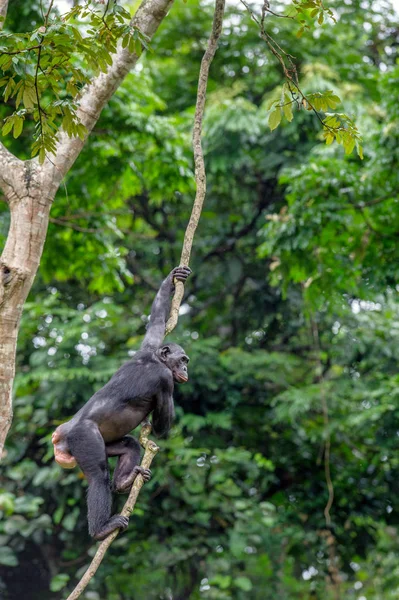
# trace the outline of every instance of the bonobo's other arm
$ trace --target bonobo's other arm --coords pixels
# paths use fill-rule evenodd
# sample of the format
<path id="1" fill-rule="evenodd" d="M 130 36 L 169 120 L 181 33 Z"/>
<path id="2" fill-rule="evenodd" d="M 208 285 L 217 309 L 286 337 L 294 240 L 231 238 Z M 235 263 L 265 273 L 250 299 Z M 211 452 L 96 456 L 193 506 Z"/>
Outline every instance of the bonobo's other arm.
<path id="1" fill-rule="evenodd" d="M 162 344 L 165 334 L 166 322 L 168 318 L 170 309 L 170 301 L 171 295 L 174 291 L 174 278 L 184 283 L 191 272 L 191 268 L 183 266 L 174 268 L 162 283 L 153 303 L 151 311 L 150 320 L 147 328 L 147 332 L 141 346 L 141 350 L 151 350 L 158 349 Z"/>

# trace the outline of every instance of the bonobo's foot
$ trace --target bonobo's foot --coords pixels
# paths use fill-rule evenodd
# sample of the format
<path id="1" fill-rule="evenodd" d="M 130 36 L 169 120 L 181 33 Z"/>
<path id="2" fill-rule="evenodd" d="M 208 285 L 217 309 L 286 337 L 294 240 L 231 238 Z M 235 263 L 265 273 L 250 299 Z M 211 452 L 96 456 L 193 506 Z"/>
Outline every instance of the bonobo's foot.
<path id="1" fill-rule="evenodd" d="M 114 490 L 118 493 L 122 494 L 129 493 L 132 485 L 138 474 L 141 474 L 145 483 L 151 480 L 152 474 L 150 469 L 146 469 L 140 466 L 135 466 L 132 471 L 127 477 L 119 479 L 114 485 Z"/>
<path id="2" fill-rule="evenodd" d="M 140 468 L 139 473 L 143 476 L 144 482 L 148 482 L 150 481 L 152 477 L 152 473 L 150 469 L 146 469 L 142 467 L 137 467 L 139 470 Z"/>
<path id="3" fill-rule="evenodd" d="M 97 540 L 101 540 L 105 539 L 108 535 L 114 531 L 114 530 L 119 529 L 123 531 L 127 528 L 129 521 L 128 517 L 125 517 L 121 515 L 115 515 L 110 518 L 108 522 L 103 526 L 99 532 L 92 536 Z"/>

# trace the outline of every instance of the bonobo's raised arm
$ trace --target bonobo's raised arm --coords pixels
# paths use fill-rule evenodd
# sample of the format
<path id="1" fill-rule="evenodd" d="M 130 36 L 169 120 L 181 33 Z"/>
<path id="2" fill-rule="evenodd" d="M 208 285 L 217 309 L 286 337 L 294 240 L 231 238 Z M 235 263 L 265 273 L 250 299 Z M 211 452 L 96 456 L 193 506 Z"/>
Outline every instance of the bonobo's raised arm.
<path id="1" fill-rule="evenodd" d="M 191 272 L 190 267 L 175 267 L 162 283 L 153 303 L 149 323 L 147 327 L 147 332 L 141 346 L 142 350 L 151 350 L 158 349 L 162 344 L 164 339 L 165 333 L 166 322 L 169 316 L 171 295 L 174 291 L 174 278 L 184 283 Z"/>

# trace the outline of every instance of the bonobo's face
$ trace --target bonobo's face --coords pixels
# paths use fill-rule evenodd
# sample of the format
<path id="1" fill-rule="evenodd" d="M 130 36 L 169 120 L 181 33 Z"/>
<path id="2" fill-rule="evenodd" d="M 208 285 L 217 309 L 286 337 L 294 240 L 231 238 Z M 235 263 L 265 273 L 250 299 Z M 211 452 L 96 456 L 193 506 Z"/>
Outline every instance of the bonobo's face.
<path id="1" fill-rule="evenodd" d="M 182 347 L 176 344 L 168 344 L 160 348 L 160 358 L 172 372 L 174 380 L 179 383 L 183 383 L 188 381 L 188 374 L 187 367 L 189 359 Z"/>

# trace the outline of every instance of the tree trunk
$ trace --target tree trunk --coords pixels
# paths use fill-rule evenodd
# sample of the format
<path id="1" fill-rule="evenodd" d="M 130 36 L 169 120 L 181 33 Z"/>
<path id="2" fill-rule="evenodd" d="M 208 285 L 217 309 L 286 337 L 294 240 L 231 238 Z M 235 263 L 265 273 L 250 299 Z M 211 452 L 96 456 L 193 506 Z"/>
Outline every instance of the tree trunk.
<path id="1" fill-rule="evenodd" d="M 15 368 L 16 343 L 23 306 L 31 287 L 40 262 L 47 230 L 51 203 L 55 193 L 54 186 L 47 185 L 47 194 L 42 193 L 41 179 L 32 175 L 37 166 L 33 161 L 15 161 L 12 167 L 18 178 L 16 185 L 6 193 L 10 211 L 10 227 L 6 243 L 0 259 L 0 435 L 0 457 L 2 454 L 4 441 L 12 420 L 12 390 Z"/>

